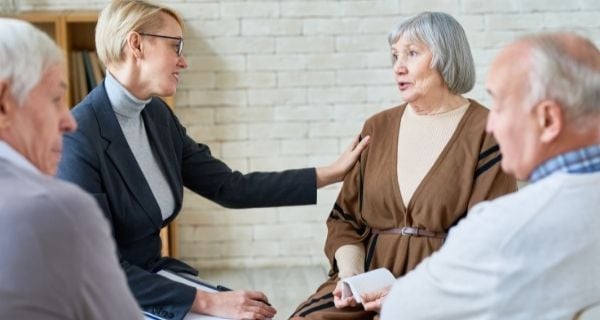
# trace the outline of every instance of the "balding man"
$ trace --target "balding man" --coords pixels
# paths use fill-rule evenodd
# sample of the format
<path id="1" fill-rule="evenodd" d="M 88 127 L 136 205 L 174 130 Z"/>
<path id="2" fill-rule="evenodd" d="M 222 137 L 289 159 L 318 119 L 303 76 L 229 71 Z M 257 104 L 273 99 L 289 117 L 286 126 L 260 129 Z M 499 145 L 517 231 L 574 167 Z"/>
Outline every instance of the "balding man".
<path id="1" fill-rule="evenodd" d="M 491 66 L 486 84 L 494 103 L 488 119 L 487 131 L 494 133 L 503 155 L 502 168 L 520 179 L 527 179 L 531 184 L 518 192 L 476 206 L 466 218 L 451 230 L 442 249 L 423 262 L 412 272 L 398 279 L 383 302 L 382 319 L 462 319 L 571 319 L 580 310 L 600 301 L 600 52 L 589 40 L 572 34 L 559 33 L 530 36 L 517 41 L 502 50 Z M 376 309 L 386 290 L 368 295 L 365 307 Z"/>
<path id="2" fill-rule="evenodd" d="M 0 17 L 0 280 L 0 319 L 139 319 L 143 316 L 127 286 L 126 280 L 117 260 L 115 246 L 111 238 L 108 224 L 93 198 L 74 185 L 53 179 L 61 155 L 63 134 L 75 130 L 76 124 L 64 100 L 67 88 L 64 58 L 60 50 L 49 37 L 26 22 Z"/>

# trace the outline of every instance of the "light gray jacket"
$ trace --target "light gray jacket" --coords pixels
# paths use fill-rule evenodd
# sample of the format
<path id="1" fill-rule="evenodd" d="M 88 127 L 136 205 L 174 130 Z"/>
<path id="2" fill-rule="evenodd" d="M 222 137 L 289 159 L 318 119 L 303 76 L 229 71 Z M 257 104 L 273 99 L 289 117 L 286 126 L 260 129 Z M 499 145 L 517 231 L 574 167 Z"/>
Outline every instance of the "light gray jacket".
<path id="1" fill-rule="evenodd" d="M 141 312 L 128 288 L 125 276 L 118 263 L 115 245 L 111 237 L 108 224 L 93 198 L 75 186 L 24 168 L 0 157 L 0 319 L 142 319 Z"/>

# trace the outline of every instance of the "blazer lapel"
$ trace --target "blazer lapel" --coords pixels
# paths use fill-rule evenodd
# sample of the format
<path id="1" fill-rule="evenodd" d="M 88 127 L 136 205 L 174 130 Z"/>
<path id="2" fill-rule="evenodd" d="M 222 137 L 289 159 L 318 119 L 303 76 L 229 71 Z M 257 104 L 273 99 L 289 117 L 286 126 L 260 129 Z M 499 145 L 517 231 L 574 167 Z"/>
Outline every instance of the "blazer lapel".
<path id="1" fill-rule="evenodd" d="M 161 104 L 159 99 L 154 97 L 151 102 L 146 106 L 142 112 L 144 123 L 149 139 L 151 145 L 158 156 L 159 161 L 172 192 L 175 199 L 175 205 L 174 212 L 178 212 L 181 206 L 183 194 L 182 185 L 178 171 L 180 166 L 177 162 L 176 151 L 170 139 L 165 139 L 165 133 L 169 132 L 170 130 L 166 123 L 162 123 L 160 117 L 151 117 L 150 114 L 161 108 L 167 108 Z M 174 213 L 164 224 L 168 223 L 175 215 Z"/>
<path id="2" fill-rule="evenodd" d="M 159 207 L 145 178 L 125 138 L 109 100 L 104 87 L 103 82 L 94 92 L 92 99 L 92 106 L 99 123 L 101 137 L 107 141 L 107 145 L 105 151 L 108 157 L 113 163 L 132 195 L 144 210 L 147 216 L 158 229 L 162 226 L 162 218 Z"/>

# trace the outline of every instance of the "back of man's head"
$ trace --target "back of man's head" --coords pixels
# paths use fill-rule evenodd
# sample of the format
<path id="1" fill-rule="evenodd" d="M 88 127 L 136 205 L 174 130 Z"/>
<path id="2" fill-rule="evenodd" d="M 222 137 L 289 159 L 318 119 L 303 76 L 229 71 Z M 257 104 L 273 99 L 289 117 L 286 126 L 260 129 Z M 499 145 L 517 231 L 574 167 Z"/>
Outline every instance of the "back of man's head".
<path id="1" fill-rule="evenodd" d="M 530 45 L 530 53 L 529 57 L 531 65 L 529 73 L 529 88 L 526 100 L 528 105 L 532 105 L 544 99 L 548 99 L 556 101 L 560 104 L 568 121 L 580 122 L 590 117 L 600 116 L 600 51 L 591 41 L 583 37 L 569 33 L 549 33 L 529 36 L 520 39 Z"/>
<path id="2" fill-rule="evenodd" d="M 600 143 L 600 130 L 598 124 L 600 120 L 600 53 L 595 45 L 587 39 L 571 33 L 548 33 L 527 36 L 512 43 L 502 50 L 492 63 L 486 79 L 486 86 L 493 100 L 491 111 L 488 118 L 487 129 L 496 137 L 503 155 L 502 168 L 519 179 L 528 179 L 534 169 L 544 162 L 566 152 Z"/>
<path id="3" fill-rule="evenodd" d="M 25 99 L 29 93 L 41 79 L 43 74 L 52 66 L 64 62 L 64 57 L 60 49 L 50 37 L 30 24 L 24 21 L 8 18 L 0 18 L 0 80 L 8 81 L 12 95 L 16 98 L 19 105 L 22 105 Z"/>

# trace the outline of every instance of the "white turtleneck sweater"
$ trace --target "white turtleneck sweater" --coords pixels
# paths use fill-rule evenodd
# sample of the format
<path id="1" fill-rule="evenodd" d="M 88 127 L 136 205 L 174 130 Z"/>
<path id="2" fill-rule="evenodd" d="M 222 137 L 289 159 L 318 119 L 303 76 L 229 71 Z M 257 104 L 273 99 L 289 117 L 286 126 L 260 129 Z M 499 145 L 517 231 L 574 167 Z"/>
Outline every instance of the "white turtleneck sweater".
<path id="1" fill-rule="evenodd" d="M 163 221 L 172 215 L 175 207 L 175 201 L 174 196 L 163 171 L 159 163 L 155 150 L 151 147 L 141 114 L 142 110 L 152 99 L 142 100 L 138 99 L 123 86 L 108 72 L 106 73 L 105 86 L 108 97 L 127 142 L 160 208 Z"/>

